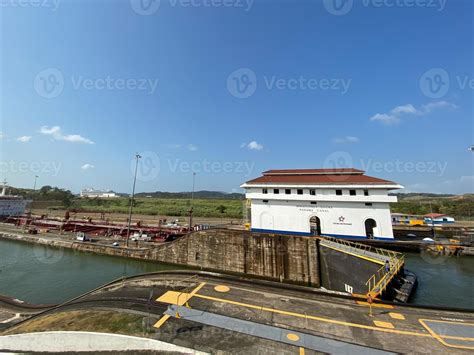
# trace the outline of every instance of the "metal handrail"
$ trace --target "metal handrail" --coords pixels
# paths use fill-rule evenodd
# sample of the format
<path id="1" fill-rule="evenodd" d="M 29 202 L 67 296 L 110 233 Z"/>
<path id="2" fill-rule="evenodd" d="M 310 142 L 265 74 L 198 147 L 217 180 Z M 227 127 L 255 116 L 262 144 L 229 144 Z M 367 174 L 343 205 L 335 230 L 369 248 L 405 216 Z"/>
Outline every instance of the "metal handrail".
<path id="1" fill-rule="evenodd" d="M 325 239 L 338 244 L 343 245 L 347 247 L 358 249 L 366 252 L 370 252 L 378 255 L 385 259 L 397 258 L 404 254 L 401 253 L 376 247 L 368 245 L 355 242 L 349 241 L 343 239 L 331 237 L 325 237 L 322 239 Z"/>
<path id="2" fill-rule="evenodd" d="M 382 293 L 387 287 L 390 282 L 393 278 L 400 270 L 404 264 L 404 254 L 399 258 L 394 258 L 389 261 L 390 268 L 389 272 L 384 272 L 385 265 L 378 269 L 376 273 L 370 277 L 366 284 L 368 287 L 368 293 L 373 297 L 375 297 Z"/>

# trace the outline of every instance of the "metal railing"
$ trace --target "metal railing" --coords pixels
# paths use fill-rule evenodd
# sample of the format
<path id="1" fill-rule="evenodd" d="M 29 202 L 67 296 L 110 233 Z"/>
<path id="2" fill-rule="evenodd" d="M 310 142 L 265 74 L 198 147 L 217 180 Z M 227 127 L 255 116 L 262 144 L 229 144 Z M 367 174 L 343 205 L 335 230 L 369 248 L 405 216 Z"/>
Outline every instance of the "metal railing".
<path id="1" fill-rule="evenodd" d="M 403 266 L 405 262 L 404 255 L 400 253 L 400 257 L 389 259 L 389 267 L 387 271 L 387 265 L 384 265 L 380 268 L 377 271 L 366 283 L 368 287 L 368 294 L 373 298 L 377 297 L 386 289 L 390 282 L 398 273 Z"/>
<path id="2" fill-rule="evenodd" d="M 399 258 L 404 255 L 401 253 L 385 249 L 379 248 L 364 244 L 333 237 L 323 237 L 323 240 L 327 240 L 335 243 L 345 247 L 346 248 L 353 248 L 358 251 L 365 253 L 370 253 L 374 256 L 378 256 L 378 259 L 382 261 L 389 260 L 396 258 Z"/>

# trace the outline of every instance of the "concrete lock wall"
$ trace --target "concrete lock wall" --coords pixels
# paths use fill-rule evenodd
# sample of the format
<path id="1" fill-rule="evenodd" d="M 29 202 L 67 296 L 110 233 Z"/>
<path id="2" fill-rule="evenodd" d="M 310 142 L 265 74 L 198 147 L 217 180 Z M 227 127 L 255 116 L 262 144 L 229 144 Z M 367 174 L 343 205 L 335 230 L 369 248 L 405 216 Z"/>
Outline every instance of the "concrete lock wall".
<path id="1" fill-rule="evenodd" d="M 315 240 L 307 237 L 301 237 L 252 233 L 245 231 L 223 230 L 209 230 L 194 233 L 186 237 L 181 238 L 162 247 L 151 249 L 146 258 L 160 261 L 185 265 L 223 272 L 232 272 L 268 278 L 286 282 L 297 283 L 320 287 L 317 246 Z"/>

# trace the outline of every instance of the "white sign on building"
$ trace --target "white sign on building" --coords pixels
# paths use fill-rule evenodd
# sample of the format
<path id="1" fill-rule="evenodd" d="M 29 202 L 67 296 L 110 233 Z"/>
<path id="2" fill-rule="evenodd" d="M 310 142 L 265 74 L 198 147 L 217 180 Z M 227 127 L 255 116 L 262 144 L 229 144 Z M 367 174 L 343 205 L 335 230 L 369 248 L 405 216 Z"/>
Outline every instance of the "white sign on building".
<path id="1" fill-rule="evenodd" d="M 246 198 L 251 201 L 251 231 L 303 235 L 323 235 L 336 237 L 351 238 L 393 239 L 393 234 L 389 204 L 397 201 L 397 197 L 387 195 L 390 190 L 404 188 L 394 182 L 364 175 L 364 171 L 355 169 L 303 169 L 301 170 L 272 170 L 264 172 L 263 176 L 240 185 L 246 190 Z"/>

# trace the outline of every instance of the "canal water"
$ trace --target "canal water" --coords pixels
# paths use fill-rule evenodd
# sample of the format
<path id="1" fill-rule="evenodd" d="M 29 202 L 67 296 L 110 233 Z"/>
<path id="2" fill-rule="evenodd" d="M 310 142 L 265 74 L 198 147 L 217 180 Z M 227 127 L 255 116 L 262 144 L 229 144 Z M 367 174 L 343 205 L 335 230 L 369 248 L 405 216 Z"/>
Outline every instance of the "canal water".
<path id="1" fill-rule="evenodd" d="M 20 299 L 32 303 L 57 303 L 65 301 L 122 276 L 130 276 L 148 272 L 174 269 L 178 267 L 163 264 L 115 257 L 90 254 L 64 249 L 47 248 L 43 246 L 12 241 L 0 240 L 0 294 Z M 451 306 L 474 309 L 473 299 L 474 281 L 474 257 L 434 257 L 424 253 L 406 253 L 406 268 L 416 273 L 419 281 L 418 288 L 412 302 L 418 304 L 441 306 Z"/>
<path id="2" fill-rule="evenodd" d="M 0 240 L 0 294 L 22 300 L 31 303 L 59 303 L 70 299 L 123 276 L 130 276 L 150 272 L 174 269 L 177 267 L 164 264 L 124 258 L 91 254 L 67 249 L 59 249 L 21 242 Z"/>

